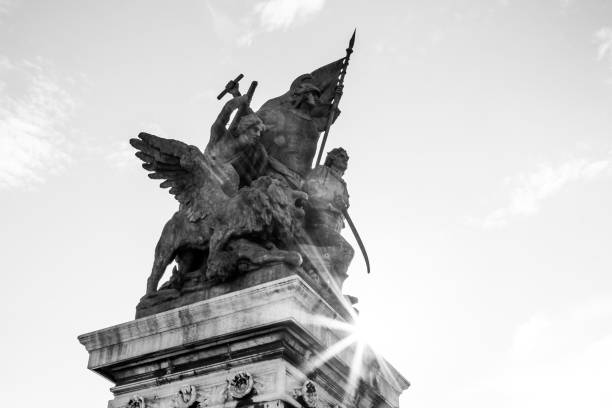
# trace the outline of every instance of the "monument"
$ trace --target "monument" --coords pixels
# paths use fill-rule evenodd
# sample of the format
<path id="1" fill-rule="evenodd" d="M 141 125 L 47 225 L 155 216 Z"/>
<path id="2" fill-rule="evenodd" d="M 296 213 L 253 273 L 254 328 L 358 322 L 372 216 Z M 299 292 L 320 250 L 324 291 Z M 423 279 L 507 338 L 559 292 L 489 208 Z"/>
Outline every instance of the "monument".
<path id="1" fill-rule="evenodd" d="M 211 127 L 210 139 L 204 150 L 173 140 L 142 133 L 130 141 L 144 169 L 179 201 L 179 209 L 167 222 L 156 245 L 152 269 L 133 321 L 79 336 L 89 355 L 88 368 L 115 383 L 108 408 L 285 407 L 307 408 L 398 407 L 399 394 L 410 384 L 390 365 L 354 335 L 355 298 L 343 295 L 342 286 L 355 251 L 340 233 L 346 222 L 354 233 L 369 270 L 369 261 L 361 240 L 348 213 L 349 195 L 343 176 L 348 167 L 349 156 L 343 148 L 332 149 L 320 164 L 330 127 L 338 117 L 344 79 L 355 40 L 353 32 L 345 57 L 296 78 L 285 94 L 265 102 L 256 112 L 249 106 L 258 82 L 253 82 L 243 96 L 238 87 L 243 74 L 226 84 L 218 99 L 231 95 Z M 172 266 L 171 278 L 160 286 L 162 275 Z M 321 134 L 323 134 L 315 167 L 313 162 Z"/>

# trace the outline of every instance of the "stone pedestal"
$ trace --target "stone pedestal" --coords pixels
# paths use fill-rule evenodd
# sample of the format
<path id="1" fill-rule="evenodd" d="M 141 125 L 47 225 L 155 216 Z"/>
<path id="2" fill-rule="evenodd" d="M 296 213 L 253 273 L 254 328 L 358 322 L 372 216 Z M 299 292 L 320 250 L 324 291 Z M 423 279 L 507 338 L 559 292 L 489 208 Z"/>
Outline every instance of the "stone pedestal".
<path id="1" fill-rule="evenodd" d="M 366 349 L 360 370 L 351 373 L 356 348 L 354 344 L 323 360 L 320 356 L 348 336 L 347 332 L 320 324 L 323 319 L 346 320 L 299 276 L 293 275 L 79 336 L 79 340 L 89 352 L 88 367 L 116 384 L 111 390 L 115 397 L 108 404 L 108 408 L 243 407 L 271 408 L 287 406 L 313 408 L 358 407 L 398 407 L 399 394 L 409 386 L 408 382 L 385 362 Z"/>

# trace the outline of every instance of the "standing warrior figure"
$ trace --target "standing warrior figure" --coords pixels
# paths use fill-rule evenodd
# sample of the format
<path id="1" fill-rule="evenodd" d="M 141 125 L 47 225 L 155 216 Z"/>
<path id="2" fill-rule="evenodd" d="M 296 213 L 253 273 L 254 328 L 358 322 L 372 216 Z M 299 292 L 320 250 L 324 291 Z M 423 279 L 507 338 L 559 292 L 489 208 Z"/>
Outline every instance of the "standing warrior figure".
<path id="1" fill-rule="evenodd" d="M 301 75 L 293 81 L 288 92 L 263 104 L 257 113 L 264 123 L 265 127 L 261 140 L 269 155 L 269 165 L 274 173 L 281 174 L 293 188 L 299 188 L 304 176 L 311 169 L 320 135 L 324 131 L 332 113 L 331 104 L 337 79 L 343 65 L 342 59 L 324 66 L 308 74 Z M 333 121 L 339 113 L 336 109 L 333 113 Z"/>
<path id="2" fill-rule="evenodd" d="M 344 228 L 343 215 L 349 207 L 349 196 L 346 183 L 342 178 L 348 166 L 348 153 L 342 148 L 334 148 L 327 155 L 324 165 L 319 165 L 308 173 L 304 181 L 303 189 L 309 197 L 306 209 L 306 230 L 313 245 L 319 247 L 320 255 L 324 258 L 329 258 L 329 269 L 341 283 L 346 277 L 347 270 L 354 254 L 353 248 L 342 236 L 340 232 Z"/>
<path id="3" fill-rule="evenodd" d="M 303 177 L 310 168 L 315 154 L 318 140 L 321 130 L 311 115 L 313 110 L 319 101 L 320 91 L 316 86 L 309 82 L 305 82 L 292 85 L 291 95 L 285 102 L 269 110 L 265 105 L 257 112 L 266 125 L 266 130 L 263 134 L 262 141 L 269 155 L 289 170 L 289 177 L 295 173 Z"/>

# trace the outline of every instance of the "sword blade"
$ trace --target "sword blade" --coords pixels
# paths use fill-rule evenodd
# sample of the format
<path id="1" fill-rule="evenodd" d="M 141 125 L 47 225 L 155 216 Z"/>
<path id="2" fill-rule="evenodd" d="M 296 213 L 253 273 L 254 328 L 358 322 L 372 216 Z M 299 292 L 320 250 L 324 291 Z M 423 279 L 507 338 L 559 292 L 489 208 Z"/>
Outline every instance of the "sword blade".
<path id="1" fill-rule="evenodd" d="M 364 258 L 366 265 L 368 275 L 370 272 L 370 267 L 369 258 L 367 252 L 363 243 L 352 220 L 349 215 L 347 210 L 343 208 L 342 213 L 346 220 L 356 240 Z"/>

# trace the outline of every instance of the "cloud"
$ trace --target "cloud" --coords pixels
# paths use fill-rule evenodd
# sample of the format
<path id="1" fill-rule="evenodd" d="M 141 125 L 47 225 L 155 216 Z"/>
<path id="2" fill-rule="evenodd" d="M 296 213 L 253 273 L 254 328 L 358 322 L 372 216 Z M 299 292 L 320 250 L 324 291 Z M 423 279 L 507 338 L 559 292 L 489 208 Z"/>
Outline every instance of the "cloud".
<path id="1" fill-rule="evenodd" d="M 9 14 L 11 10 L 16 4 L 16 0 L 0 0 L 0 16 Z"/>
<path id="2" fill-rule="evenodd" d="M 612 390 L 607 383 L 607 379 L 612 378 L 612 303 L 609 298 L 594 298 L 560 313 L 537 313 L 517 328 L 509 356 L 507 378 L 513 389 L 523 391 L 522 401 L 517 401 L 516 406 L 529 406 L 549 400 L 552 404 L 547 406 L 583 406 L 596 407 L 606 405 L 612 396 Z M 565 391 L 559 393 L 560 388 Z"/>
<path id="3" fill-rule="evenodd" d="M 597 44 L 597 57 L 599 61 L 605 61 L 612 70 L 612 27 L 603 27 L 595 33 L 595 41 Z"/>
<path id="4" fill-rule="evenodd" d="M 76 104 L 74 99 L 60 84 L 58 79 L 50 75 L 42 61 L 14 64 L 5 58 L 0 58 L 0 87 L 3 91 L 0 100 L 0 189 L 25 188 L 44 182 L 49 174 L 58 173 L 70 160 L 69 152 L 70 146 L 63 132 L 64 126 L 73 113 Z"/>
<path id="5" fill-rule="evenodd" d="M 565 408 L 580 406 L 592 408 L 607 407 L 612 399 L 612 387 L 608 386 L 612 374 L 612 301 L 609 296 L 592 298 L 563 310 L 541 311 L 535 313 L 516 327 L 510 347 L 501 359 L 497 370 L 465 387 L 458 399 L 470 402 L 469 406 L 475 408 L 491 406 L 491 402 L 495 401 L 495 406 L 510 408 L 553 407 Z"/>
<path id="6" fill-rule="evenodd" d="M 486 228 L 496 228 L 505 226 L 515 217 L 532 215 L 538 212 L 543 202 L 560 191 L 572 182 L 579 182 L 590 181 L 599 177 L 612 174 L 612 153 L 605 158 L 598 160 L 580 158 L 570 160 L 555 167 L 549 164 L 541 164 L 534 172 L 518 175 L 507 179 L 505 183 L 511 187 L 509 204 L 493 211 L 481 219 L 469 218 L 468 222 L 473 225 L 477 225 Z"/>
<path id="7" fill-rule="evenodd" d="M 280 29 L 285 30 L 289 28 L 294 22 L 303 20 L 320 11 L 325 4 L 325 0 L 266 0 L 255 5 L 254 10 L 259 19 L 262 28 L 268 31 L 272 31 Z"/>
<path id="8" fill-rule="evenodd" d="M 122 142 L 117 142 L 112 144 L 109 152 L 104 155 L 105 159 L 108 164 L 112 167 L 116 169 L 122 169 L 126 167 L 131 163 L 137 163 L 137 160 L 134 156 L 135 150 L 131 147 L 127 141 Z"/>
<path id="9" fill-rule="evenodd" d="M 129 166 L 140 167 L 141 161 L 135 157 L 136 150 L 130 145 L 128 140 L 112 143 L 110 147 L 103 156 L 110 167 L 121 170 Z M 168 138 L 167 134 L 159 124 L 153 122 L 149 123 L 143 123 L 138 127 L 143 131 L 161 137 Z"/>
<path id="10" fill-rule="evenodd" d="M 596 42 L 598 43 L 598 49 L 597 51 L 599 60 L 602 60 L 606 58 L 612 58 L 612 27 L 603 27 L 595 33 Z"/>
<path id="11" fill-rule="evenodd" d="M 207 7 L 210 13 L 212 20 L 212 27 L 217 37 L 223 41 L 237 45 L 250 45 L 252 40 L 249 35 L 249 28 L 252 24 L 247 16 L 246 16 L 240 24 L 220 10 L 212 6 L 211 2 L 207 2 Z"/>
<path id="12" fill-rule="evenodd" d="M 286 31 L 292 26 L 306 22 L 309 18 L 322 10 L 325 4 L 325 0 L 265 0 L 256 3 L 245 15 L 235 18 L 231 18 L 226 14 L 213 6 L 208 1 L 207 6 L 213 21 L 213 29 L 219 38 L 240 46 L 247 46 L 251 45 L 255 37 L 264 32 L 270 32 L 278 30 Z"/>
<path id="13" fill-rule="evenodd" d="M 565 11 L 572 7 L 574 4 L 574 0 L 560 0 L 560 5 L 562 10 Z"/>

